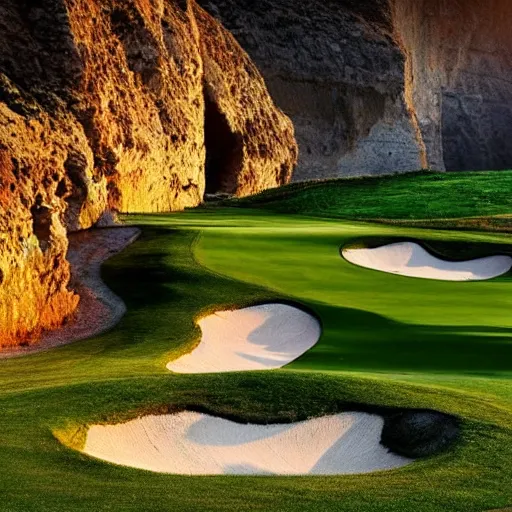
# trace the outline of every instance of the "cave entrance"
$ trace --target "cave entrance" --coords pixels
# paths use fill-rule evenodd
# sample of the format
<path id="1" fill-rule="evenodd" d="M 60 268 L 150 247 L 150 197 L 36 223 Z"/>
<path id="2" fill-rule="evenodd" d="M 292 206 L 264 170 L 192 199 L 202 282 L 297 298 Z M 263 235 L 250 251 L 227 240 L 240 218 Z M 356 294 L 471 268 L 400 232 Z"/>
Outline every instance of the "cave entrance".
<path id="1" fill-rule="evenodd" d="M 205 94 L 205 136 L 206 158 L 205 168 L 206 184 L 205 194 L 211 195 L 222 194 L 234 194 L 237 188 L 238 178 L 242 167 L 243 146 L 241 136 L 233 132 L 230 127 L 225 115 L 221 112 L 217 104 Z"/>
<path id="2" fill-rule="evenodd" d="M 43 199 L 41 194 L 37 194 L 35 203 L 31 208 L 33 231 L 38 241 L 40 249 L 44 252 L 46 251 L 50 243 L 51 238 L 52 216 L 51 210 L 43 204 Z"/>

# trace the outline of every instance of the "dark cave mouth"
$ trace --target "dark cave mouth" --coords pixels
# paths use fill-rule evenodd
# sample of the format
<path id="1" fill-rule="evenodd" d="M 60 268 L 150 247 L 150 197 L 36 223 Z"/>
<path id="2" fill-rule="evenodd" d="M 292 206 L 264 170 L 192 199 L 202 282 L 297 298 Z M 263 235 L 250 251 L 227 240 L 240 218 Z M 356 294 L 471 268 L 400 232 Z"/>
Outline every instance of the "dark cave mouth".
<path id="1" fill-rule="evenodd" d="M 40 249 L 45 252 L 49 246 L 51 239 L 52 217 L 52 213 L 50 208 L 43 204 L 43 199 L 40 193 L 38 194 L 35 203 L 31 208 L 32 224 L 34 234 L 37 238 Z"/>
<path id="2" fill-rule="evenodd" d="M 221 111 L 216 103 L 205 93 L 205 142 L 206 152 L 205 173 L 206 183 L 205 194 L 209 195 L 228 194 L 236 194 L 239 176 L 242 168 L 243 146 L 241 135 L 232 131 L 226 117 Z"/>

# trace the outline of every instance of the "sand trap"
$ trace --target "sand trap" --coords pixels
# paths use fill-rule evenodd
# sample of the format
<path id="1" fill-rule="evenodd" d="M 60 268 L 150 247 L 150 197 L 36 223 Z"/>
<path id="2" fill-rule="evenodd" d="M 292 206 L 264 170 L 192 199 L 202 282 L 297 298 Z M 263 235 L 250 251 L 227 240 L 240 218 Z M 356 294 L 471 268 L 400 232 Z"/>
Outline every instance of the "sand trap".
<path id="1" fill-rule="evenodd" d="M 282 367 L 297 358 L 317 343 L 321 333 L 320 324 L 313 316 L 292 306 L 277 303 L 261 305 L 233 311 L 221 311 L 201 319 L 198 323 L 202 331 L 201 343 L 190 353 L 168 363 L 167 368 L 175 373 L 203 373 L 258 370 L 268 370 Z"/>
<path id="2" fill-rule="evenodd" d="M 343 249 L 343 256 L 348 262 L 367 268 L 412 277 L 450 281 L 474 281 L 490 279 L 507 273 L 512 267 L 512 258 L 508 256 L 494 256 L 461 262 L 451 262 L 440 259 L 430 254 L 418 244 L 409 242 L 402 242 L 371 249 Z"/>
<path id="3" fill-rule="evenodd" d="M 347 413 L 324 417 L 287 425 L 244 425 L 208 415 L 188 411 L 173 415 L 146 416 L 123 424 L 91 427 L 88 432 L 83 453 L 117 464 L 164 473 L 195 475 L 249 474 L 304 475 L 355 474 L 402 467 L 413 460 L 393 454 L 379 443 L 384 420 L 379 416 L 362 413 Z"/>

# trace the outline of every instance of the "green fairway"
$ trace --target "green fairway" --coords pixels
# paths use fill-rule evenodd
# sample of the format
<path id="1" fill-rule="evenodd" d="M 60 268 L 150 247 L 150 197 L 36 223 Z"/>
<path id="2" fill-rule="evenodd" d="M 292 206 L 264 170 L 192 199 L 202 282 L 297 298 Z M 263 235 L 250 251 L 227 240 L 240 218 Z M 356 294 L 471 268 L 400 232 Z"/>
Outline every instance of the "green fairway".
<path id="1" fill-rule="evenodd" d="M 340 247 L 355 240 L 393 237 L 423 240 L 449 258 L 454 247 L 445 242 L 469 243 L 470 254 L 511 253 L 510 236 L 503 234 L 439 231 L 281 214 L 262 210 L 220 208 L 165 215 L 131 216 L 126 219 L 143 227 L 143 237 L 104 267 L 104 280 L 125 300 L 129 312 L 112 333 L 21 359 L 0 360 L 0 510 L 8 512 L 220 510 L 391 512 L 480 512 L 512 505 L 512 323 L 512 275 L 488 281 L 455 283 L 406 278 L 359 268 L 341 259 Z M 453 449 L 400 469 L 358 476 L 318 477 L 186 477 L 158 474 L 111 465 L 87 457 L 57 441 L 79 445 L 81 426 L 96 422 L 114 422 L 146 413 L 193 408 L 248 422 L 291 421 L 347 410 L 379 411 L 383 407 L 430 408 L 462 418 L 462 437 Z M 316 312 L 324 331 L 318 345 L 282 370 L 211 375 L 175 375 L 166 370 L 165 363 L 192 348 L 201 335 L 193 320 L 204 312 L 273 300 L 295 301 Z M 476 214 L 504 213 L 503 204 L 499 211 L 480 211 Z"/>
<path id="2" fill-rule="evenodd" d="M 435 226 L 507 230 L 512 230 L 512 209 L 510 197 L 512 182 L 512 171 L 488 172 L 463 172 L 439 173 L 421 172 L 390 176 L 298 183 L 264 192 L 256 196 L 226 201 L 227 205 L 241 207 L 254 207 L 278 213 L 294 213 L 353 219 L 384 220 L 388 222 L 414 222 L 429 226 L 435 221 Z"/>

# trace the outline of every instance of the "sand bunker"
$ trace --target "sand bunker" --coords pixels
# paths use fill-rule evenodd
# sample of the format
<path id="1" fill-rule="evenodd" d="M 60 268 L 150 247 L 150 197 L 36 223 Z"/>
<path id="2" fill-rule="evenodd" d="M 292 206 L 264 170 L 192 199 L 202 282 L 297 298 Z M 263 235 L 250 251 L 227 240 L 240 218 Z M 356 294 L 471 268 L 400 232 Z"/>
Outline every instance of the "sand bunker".
<path id="1" fill-rule="evenodd" d="M 201 319 L 198 323 L 202 331 L 201 343 L 191 352 L 169 363 L 166 368 L 177 373 L 203 373 L 275 369 L 283 366 L 297 358 L 317 343 L 321 333 L 319 322 L 311 315 L 301 310 L 285 304 L 266 304 L 233 311 L 221 311 Z"/>
<path id="2" fill-rule="evenodd" d="M 238 424 L 231 421 L 199 413 L 186 411 L 175 415 L 146 416 L 123 424 L 91 427 L 88 432 L 83 453 L 117 464 L 164 473 L 192 475 L 219 475 L 226 474 L 249 475 L 267 474 L 286 475 L 317 475 L 354 474 L 396 468 L 409 464 L 413 460 L 391 453 L 379 443 L 384 420 L 379 416 L 362 413 L 347 413 L 323 417 L 293 424 L 265 425 Z"/>
<path id="3" fill-rule="evenodd" d="M 402 242 L 371 249 L 364 248 L 356 249 L 343 249 L 343 256 L 347 261 L 362 267 L 412 277 L 451 281 L 474 281 L 490 279 L 507 273 L 512 267 L 512 258 L 508 256 L 494 256 L 461 262 L 451 262 L 440 259 L 430 254 L 418 244 L 409 242 Z"/>

